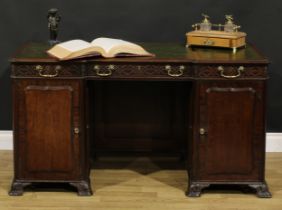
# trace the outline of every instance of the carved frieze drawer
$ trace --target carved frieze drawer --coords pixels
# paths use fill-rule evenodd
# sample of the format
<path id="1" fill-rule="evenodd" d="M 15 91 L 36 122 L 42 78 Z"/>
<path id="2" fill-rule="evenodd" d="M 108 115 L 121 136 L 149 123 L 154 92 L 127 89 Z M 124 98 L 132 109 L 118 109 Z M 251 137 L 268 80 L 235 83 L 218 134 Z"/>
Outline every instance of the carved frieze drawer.
<path id="1" fill-rule="evenodd" d="M 205 65 L 197 66 L 195 69 L 195 76 L 196 78 L 209 79 L 209 78 L 214 79 L 262 79 L 267 78 L 267 67 L 264 65 L 249 65 L 240 64 L 236 65 Z"/>
<path id="2" fill-rule="evenodd" d="M 186 78 L 193 77 L 191 67 L 187 65 L 177 64 L 157 64 L 147 65 L 129 64 L 125 65 L 117 64 L 92 64 L 87 66 L 87 76 L 93 77 L 98 78 L 96 77 L 105 78 L 107 77 L 112 78 L 147 78 L 145 79 L 152 78 Z"/>
<path id="3" fill-rule="evenodd" d="M 54 78 L 61 77 L 65 78 L 72 77 L 82 77 L 83 75 L 82 66 L 80 65 L 67 65 L 37 64 L 25 64 L 27 65 L 22 64 L 16 65 L 18 64 L 14 64 L 13 66 L 12 64 L 12 72 L 11 76 L 14 77 L 24 77 L 45 78 Z"/>

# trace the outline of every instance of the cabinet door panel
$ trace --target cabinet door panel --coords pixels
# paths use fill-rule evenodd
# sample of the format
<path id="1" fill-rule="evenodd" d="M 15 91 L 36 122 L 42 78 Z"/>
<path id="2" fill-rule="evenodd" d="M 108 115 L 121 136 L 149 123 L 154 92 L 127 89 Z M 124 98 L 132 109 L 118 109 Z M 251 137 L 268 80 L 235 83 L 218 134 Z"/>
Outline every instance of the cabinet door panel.
<path id="1" fill-rule="evenodd" d="M 28 171 L 50 171 L 67 172 L 72 170 L 74 161 L 72 156 L 73 152 L 72 136 L 71 132 L 72 128 L 72 87 L 53 87 L 29 86 L 25 89 L 26 117 L 26 131 L 27 135 L 26 142 L 26 153 L 31 155 L 26 156 L 27 160 L 26 161 Z"/>
<path id="2" fill-rule="evenodd" d="M 253 89 L 238 88 L 233 90 L 228 88 L 209 88 L 207 91 L 207 106 L 208 126 L 207 133 L 208 131 L 208 136 L 207 140 L 209 145 L 207 149 L 207 156 L 211 158 L 207 165 L 207 169 L 211 174 L 224 173 L 250 173 L 252 169 L 252 141 L 248 140 L 252 138 L 253 119 L 255 100 L 255 95 Z M 241 159 L 236 157 L 240 155 Z M 240 106 L 238 103 L 240 100 Z"/>
<path id="3" fill-rule="evenodd" d="M 203 85 L 200 89 L 202 93 L 200 112 L 200 125 L 199 129 L 205 129 L 204 134 L 199 134 L 199 162 L 200 172 L 202 179 L 219 181 L 227 179 L 231 181 L 246 179 L 247 178 L 256 180 L 259 176 L 259 169 L 258 165 L 261 161 L 256 154 L 258 146 L 265 140 L 256 134 L 263 132 L 262 121 L 257 121 L 257 115 L 261 115 L 260 110 L 261 105 L 260 92 L 258 88 L 249 86 L 245 84 L 230 86 L 219 83 L 211 86 L 207 85 Z"/>
<path id="4" fill-rule="evenodd" d="M 33 180 L 62 180 L 79 179 L 83 165 L 83 160 L 81 160 L 81 145 L 80 138 L 83 137 L 81 125 L 81 107 L 80 103 L 81 91 L 81 83 L 77 81 L 33 80 L 25 80 L 15 83 L 14 90 L 17 91 L 17 97 L 14 102 L 16 111 L 14 126 L 15 138 L 15 148 L 16 154 L 21 158 L 16 158 L 16 177 L 20 179 Z M 80 128 L 79 134 L 74 134 L 74 128 Z"/>

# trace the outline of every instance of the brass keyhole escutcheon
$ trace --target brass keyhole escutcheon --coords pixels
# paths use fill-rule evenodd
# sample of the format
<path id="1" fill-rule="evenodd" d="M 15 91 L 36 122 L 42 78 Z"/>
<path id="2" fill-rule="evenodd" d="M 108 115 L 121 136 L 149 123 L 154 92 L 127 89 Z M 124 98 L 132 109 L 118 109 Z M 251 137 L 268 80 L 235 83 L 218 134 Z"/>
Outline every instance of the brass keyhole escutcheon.
<path id="1" fill-rule="evenodd" d="M 206 132 L 204 128 L 200 128 L 199 131 L 200 136 L 201 135 L 205 135 Z"/>
<path id="2" fill-rule="evenodd" d="M 76 127 L 75 129 L 74 127 L 74 134 L 79 134 L 80 133 L 80 129 Z"/>

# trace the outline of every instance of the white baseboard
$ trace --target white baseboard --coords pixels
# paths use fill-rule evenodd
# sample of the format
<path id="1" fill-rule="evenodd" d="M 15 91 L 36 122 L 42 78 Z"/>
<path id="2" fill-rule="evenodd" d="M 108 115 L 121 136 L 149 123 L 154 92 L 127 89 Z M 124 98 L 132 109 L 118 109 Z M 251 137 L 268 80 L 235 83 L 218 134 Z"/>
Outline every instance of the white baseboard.
<path id="1" fill-rule="evenodd" d="M 266 136 L 266 152 L 282 152 L 282 133 L 267 133 Z"/>
<path id="2" fill-rule="evenodd" d="M 266 136 L 266 152 L 282 152 L 282 133 L 267 133 Z M 12 150 L 13 148 L 13 140 L 12 131 L 0 131 L 0 150 Z"/>
<path id="3" fill-rule="evenodd" d="M 1 131 L 0 129 L 0 150 L 12 150 L 13 148 L 13 136 L 12 131 Z"/>

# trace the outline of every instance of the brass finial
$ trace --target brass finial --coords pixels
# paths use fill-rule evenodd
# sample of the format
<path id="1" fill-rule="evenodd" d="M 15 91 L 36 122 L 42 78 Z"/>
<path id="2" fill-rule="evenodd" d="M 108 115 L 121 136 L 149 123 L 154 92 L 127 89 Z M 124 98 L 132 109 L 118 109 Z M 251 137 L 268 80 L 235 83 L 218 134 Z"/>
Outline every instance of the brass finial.
<path id="1" fill-rule="evenodd" d="M 233 16 L 231 15 L 225 15 L 226 21 L 227 19 L 227 24 L 234 24 L 233 21 Z"/>
<path id="2" fill-rule="evenodd" d="M 202 14 L 203 18 L 204 16 L 204 21 L 203 19 L 202 23 L 210 23 L 209 18 L 211 18 L 207 15 L 203 13 Z"/>

